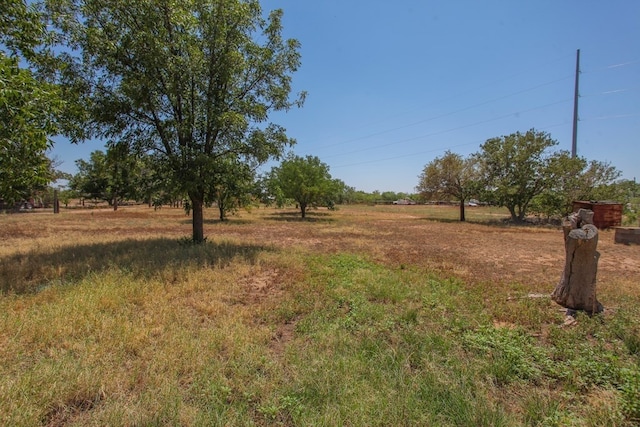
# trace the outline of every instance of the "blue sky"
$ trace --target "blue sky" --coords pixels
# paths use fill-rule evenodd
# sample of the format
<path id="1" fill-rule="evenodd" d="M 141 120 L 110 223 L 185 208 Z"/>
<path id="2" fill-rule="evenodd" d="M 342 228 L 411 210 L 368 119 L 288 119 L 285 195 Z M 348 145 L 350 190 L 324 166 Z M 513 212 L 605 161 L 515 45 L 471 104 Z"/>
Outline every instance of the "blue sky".
<path id="1" fill-rule="evenodd" d="M 394 2 L 378 0 L 263 0 L 264 11 L 282 7 L 284 35 L 301 41 L 302 66 L 294 77 L 294 91 L 308 91 L 305 107 L 272 116 L 273 121 L 284 126 L 296 141 L 295 154 L 317 156 L 330 167 L 330 175 L 361 191 L 414 192 L 424 166 L 447 150 L 466 156 L 477 151 L 487 139 L 533 128 L 550 133 L 562 149 L 571 150 L 574 84 L 577 48 L 581 51 L 578 154 L 590 160 L 608 161 L 622 172 L 622 178 L 640 180 L 640 1 L 548 0 L 525 1 L 507 0 L 398 0 Z M 60 168 L 75 173 L 74 160 L 103 147 L 97 142 L 74 146 L 59 138 L 52 153 L 65 163 Z"/>

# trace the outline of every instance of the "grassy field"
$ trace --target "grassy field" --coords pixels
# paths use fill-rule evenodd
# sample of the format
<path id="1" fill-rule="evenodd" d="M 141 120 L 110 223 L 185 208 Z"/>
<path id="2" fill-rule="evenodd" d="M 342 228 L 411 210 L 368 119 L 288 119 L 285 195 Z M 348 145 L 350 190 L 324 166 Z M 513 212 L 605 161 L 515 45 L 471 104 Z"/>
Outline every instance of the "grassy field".
<path id="1" fill-rule="evenodd" d="M 43 212 L 0 216 L 0 426 L 164 426 L 168 425 L 233 426 L 377 426 L 631 426 L 640 423 L 640 247 L 613 244 L 613 231 L 601 231 L 599 244 L 598 299 L 606 306 L 605 314 L 592 318 L 579 314 L 577 325 L 563 327 L 564 311 L 548 297 L 560 277 L 564 263 L 562 232 L 556 228 L 505 225 L 506 211 L 490 208 L 468 209 L 468 223 L 458 224 L 456 207 L 370 206 L 311 211 L 304 222 L 294 209 L 261 208 L 232 217 L 227 223 L 207 219 L 205 245 L 190 245 L 191 220 L 180 209 L 128 207 L 117 210 L 63 210 L 59 216 Z M 204 217 L 217 218 L 213 208 Z"/>

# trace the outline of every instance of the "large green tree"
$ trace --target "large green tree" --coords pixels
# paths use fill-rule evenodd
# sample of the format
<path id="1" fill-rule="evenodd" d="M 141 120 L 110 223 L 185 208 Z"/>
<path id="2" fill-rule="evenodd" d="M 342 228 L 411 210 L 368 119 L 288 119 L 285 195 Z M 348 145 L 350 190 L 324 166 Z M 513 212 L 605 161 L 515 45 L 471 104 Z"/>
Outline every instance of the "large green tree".
<path id="1" fill-rule="evenodd" d="M 246 163 L 238 162 L 232 155 L 225 159 L 220 159 L 214 171 L 216 175 L 214 188 L 210 189 L 212 193 L 219 212 L 219 218 L 222 222 L 227 219 L 227 214 L 235 211 L 239 208 L 248 206 L 251 202 L 253 198 L 252 192 L 255 187 L 255 171 L 250 168 Z"/>
<path id="2" fill-rule="evenodd" d="M 478 182 L 478 174 L 476 166 L 476 162 L 473 157 L 465 158 L 458 154 L 448 151 L 441 157 L 437 157 L 424 167 L 423 173 L 419 177 L 419 183 L 416 189 L 420 192 L 423 197 L 430 199 L 437 197 L 441 197 L 452 198 L 459 202 L 459 217 L 460 221 L 465 221 L 465 202 L 477 192 Z"/>
<path id="3" fill-rule="evenodd" d="M 475 155 L 480 170 L 484 188 L 483 198 L 488 201 L 507 208 L 513 221 L 520 222 L 524 220 L 533 198 L 542 193 L 551 186 L 555 178 L 553 173 L 552 160 L 558 154 L 549 150 L 558 144 L 549 134 L 532 129 L 524 133 L 517 132 L 512 134 L 487 140 L 481 147 L 481 151 Z"/>
<path id="4" fill-rule="evenodd" d="M 179 183 L 175 183 L 175 178 L 168 165 L 163 161 L 164 159 L 157 155 L 135 153 L 131 153 L 135 159 L 133 167 L 133 173 L 129 174 L 132 187 L 131 197 L 135 200 L 145 202 L 150 206 L 160 207 L 165 204 L 170 204 L 176 206 L 185 199 L 186 194 L 181 191 Z"/>
<path id="5" fill-rule="evenodd" d="M 309 156 L 303 157 L 291 154 L 277 167 L 273 168 L 270 175 L 270 189 L 275 196 L 295 200 L 300 208 L 302 218 L 306 218 L 307 207 L 321 205 L 332 207 L 334 202 L 344 190 L 344 184 L 339 180 L 332 179 L 328 165 L 322 162 L 315 156 Z"/>
<path id="6" fill-rule="evenodd" d="M 62 103 L 56 86 L 40 81 L 29 69 L 24 67 L 24 60 L 32 60 L 35 56 L 35 51 L 45 34 L 44 27 L 38 13 L 21 0 L 5 0 L 0 8 L 0 198 L 7 204 L 12 204 L 31 195 L 33 191 L 42 189 L 53 179 L 51 163 L 45 153 L 52 144 L 50 137 L 57 132 L 56 117 L 61 108 Z"/>
<path id="7" fill-rule="evenodd" d="M 15 56 L 20 55 L 31 60 L 34 56 L 36 48 L 42 43 L 45 32 L 45 27 L 39 13 L 33 5 L 29 6 L 25 0 L 3 0 L 0 10 L 0 46 L 11 56 Z"/>
<path id="8" fill-rule="evenodd" d="M 61 105 L 55 87 L 36 80 L 30 71 L 19 66 L 16 58 L 7 57 L 0 53 L 0 196 L 8 205 L 29 196 L 31 192 L 45 187 L 53 178 L 51 164 L 45 153 L 52 144 L 50 136 L 56 133 L 55 115 Z"/>
<path id="9" fill-rule="evenodd" d="M 100 150 L 91 152 L 89 160 L 80 159 L 75 161 L 78 171 L 71 179 L 69 183 L 70 188 L 83 198 L 112 202 L 113 196 L 110 187 L 111 176 L 106 153 Z"/>
<path id="10" fill-rule="evenodd" d="M 292 74 L 300 65 L 299 42 L 282 38 L 282 11 L 274 10 L 265 19 L 258 0 L 130 0 L 46 0 L 51 20 L 68 48 L 79 54 L 62 54 L 58 75 L 84 104 L 88 120 L 79 138 L 99 137 L 124 139 L 141 150 L 157 154 L 190 200 L 193 218 L 193 241 L 204 241 L 203 206 L 213 200 L 213 194 L 216 164 L 231 157 L 253 166 L 280 155 L 294 141 L 287 137 L 283 128 L 268 121 L 271 112 L 302 104 L 304 93 L 294 99 L 290 98 Z"/>
<path id="11" fill-rule="evenodd" d="M 69 184 L 72 190 L 76 191 L 81 197 L 105 201 L 117 211 L 120 201 L 134 199 L 138 196 L 140 182 L 138 178 L 141 174 L 140 163 L 136 157 L 130 153 L 126 144 L 118 143 L 110 143 L 106 152 L 98 150 L 91 153 L 89 160 L 80 159 L 75 162 L 79 172 L 71 178 Z"/>
<path id="12" fill-rule="evenodd" d="M 109 191 L 111 198 L 111 204 L 116 211 L 121 200 L 130 199 L 134 199 L 137 194 L 135 186 L 137 176 L 140 175 L 139 164 L 136 154 L 131 152 L 129 145 L 126 142 L 121 141 L 117 142 L 111 142 L 108 147 L 106 155 L 106 161 L 108 169 L 109 183 Z"/>
<path id="13" fill-rule="evenodd" d="M 617 192 L 618 186 L 614 185 L 615 180 L 619 178 L 620 172 L 610 164 L 595 160 L 589 162 L 584 157 L 573 157 L 566 151 L 559 151 L 549 158 L 548 168 L 549 182 L 546 189 L 532 199 L 530 207 L 533 212 L 546 216 L 548 218 L 565 216 L 573 211 L 573 202 L 577 200 L 623 200 Z"/>

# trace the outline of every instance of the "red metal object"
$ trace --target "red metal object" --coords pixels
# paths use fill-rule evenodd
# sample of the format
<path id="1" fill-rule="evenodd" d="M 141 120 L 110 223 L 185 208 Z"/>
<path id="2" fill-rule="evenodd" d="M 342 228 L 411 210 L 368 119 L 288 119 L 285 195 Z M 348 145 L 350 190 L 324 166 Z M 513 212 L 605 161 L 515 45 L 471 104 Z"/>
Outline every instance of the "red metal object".
<path id="1" fill-rule="evenodd" d="M 623 205 L 619 203 L 606 201 L 573 201 L 573 211 L 577 212 L 580 208 L 592 210 L 594 213 L 593 224 L 599 229 L 605 229 L 620 226 L 622 222 Z"/>

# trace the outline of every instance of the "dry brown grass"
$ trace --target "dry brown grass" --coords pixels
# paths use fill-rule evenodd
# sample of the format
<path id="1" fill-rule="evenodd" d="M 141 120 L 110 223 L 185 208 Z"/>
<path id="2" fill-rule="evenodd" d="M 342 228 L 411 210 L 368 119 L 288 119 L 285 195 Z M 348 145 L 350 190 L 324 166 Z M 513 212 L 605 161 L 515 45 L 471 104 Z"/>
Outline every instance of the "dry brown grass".
<path id="1" fill-rule="evenodd" d="M 489 283 L 498 286 L 505 283 L 519 283 L 526 292 L 550 293 L 560 276 L 564 262 L 564 250 L 561 230 L 551 227 L 515 226 L 505 225 L 498 220 L 506 217 L 505 212 L 477 209 L 468 214 L 472 219 L 465 224 L 453 220 L 458 210 L 454 207 L 399 206 L 343 207 L 333 213 L 323 210 L 311 211 L 309 220 L 302 221 L 294 209 L 279 210 L 263 208 L 241 213 L 225 223 L 214 220 L 216 213 L 213 209 L 206 214 L 205 234 L 213 242 L 225 241 L 259 246 L 288 247 L 296 246 L 305 250 L 332 253 L 345 251 L 363 254 L 388 265 L 402 267 L 410 265 L 423 267 L 476 284 Z M 42 213 L 0 216 L 0 256 L 2 267 L 0 272 L 3 288 L 22 282 L 40 283 L 62 277 L 71 270 L 94 269 L 110 262 L 122 262 L 129 256 L 137 262 L 147 262 L 157 269 L 152 260 L 144 259 L 145 251 L 152 253 L 163 240 L 189 236 L 191 227 L 190 220 L 181 210 L 165 208 L 157 211 L 143 207 L 129 207 L 115 212 L 108 210 L 70 210 L 56 216 L 49 213 Z M 614 244 L 613 229 L 600 232 L 599 289 L 621 295 L 638 284 L 640 277 L 640 246 Z M 95 252 L 100 249 L 91 259 L 83 257 L 84 253 Z M 149 247 L 140 244 L 140 240 L 148 242 Z"/>
<path id="2" fill-rule="evenodd" d="M 314 386 L 318 374 L 310 370 L 315 362 L 329 369 L 340 369 L 340 359 L 346 364 L 342 376 L 356 373 L 361 351 L 346 359 L 340 348 L 351 350 L 358 340 L 365 350 L 381 355 L 406 350 L 408 362 L 419 349 L 424 355 L 397 368 L 415 384 L 433 377 L 436 391 L 453 376 L 478 385 L 478 404 L 490 399 L 518 419 L 522 407 L 551 407 L 564 391 L 543 384 L 532 391 L 517 383 L 502 388 L 486 382 L 476 370 L 482 356 L 472 360 L 462 346 L 455 347 L 447 340 L 478 332 L 472 327 L 486 321 L 500 333 L 525 329 L 541 345 L 558 339 L 562 314 L 549 299 L 520 299 L 530 293 L 550 294 L 560 276 L 564 261 L 562 233 L 558 228 L 504 225 L 505 212 L 487 208 L 470 210 L 468 223 L 456 222 L 457 208 L 418 206 L 345 206 L 336 211 L 312 210 L 304 221 L 294 209 L 262 208 L 240 213 L 225 223 L 218 222 L 215 209 L 205 212 L 207 244 L 199 248 L 180 240 L 191 234 L 191 222 L 181 209 L 128 207 L 117 210 L 63 210 L 59 216 L 48 212 L 0 216 L 0 309 L 0 357 L 6 363 L 0 371 L 6 380 L 0 384 L 0 407 L 14 424 L 39 419 L 43 425 L 195 424 L 210 405 L 219 401 L 227 424 L 271 425 L 270 412 L 284 413 L 278 400 L 291 383 Z M 613 244 L 613 231 L 600 232 L 599 298 L 607 308 L 639 299 L 640 247 Z M 592 409 L 606 411 L 620 399 L 610 389 L 599 389 L 588 395 Z M 348 388 L 367 377 L 353 376 L 354 383 L 333 383 L 334 372 L 324 372 L 328 386 Z M 311 273 L 304 269 L 332 258 L 339 265 Z M 374 315 L 372 327 L 352 334 L 351 322 L 368 322 L 368 314 Z M 398 317 L 411 327 L 388 330 L 387 322 Z M 445 285 L 428 277 L 431 273 L 456 279 Z M 625 325 L 621 330 L 632 345 L 635 332 Z M 385 289 L 402 279 L 412 286 Z M 387 380 L 382 374 L 381 383 L 369 386 L 372 394 Z M 464 363 L 446 368 L 452 359 Z M 408 298 L 418 288 L 423 296 Z M 386 320 L 377 326 L 375 314 Z M 433 347 L 421 350 L 431 338 Z M 402 390 L 411 396 L 411 385 Z M 295 424 L 285 417 L 284 425 Z"/>

